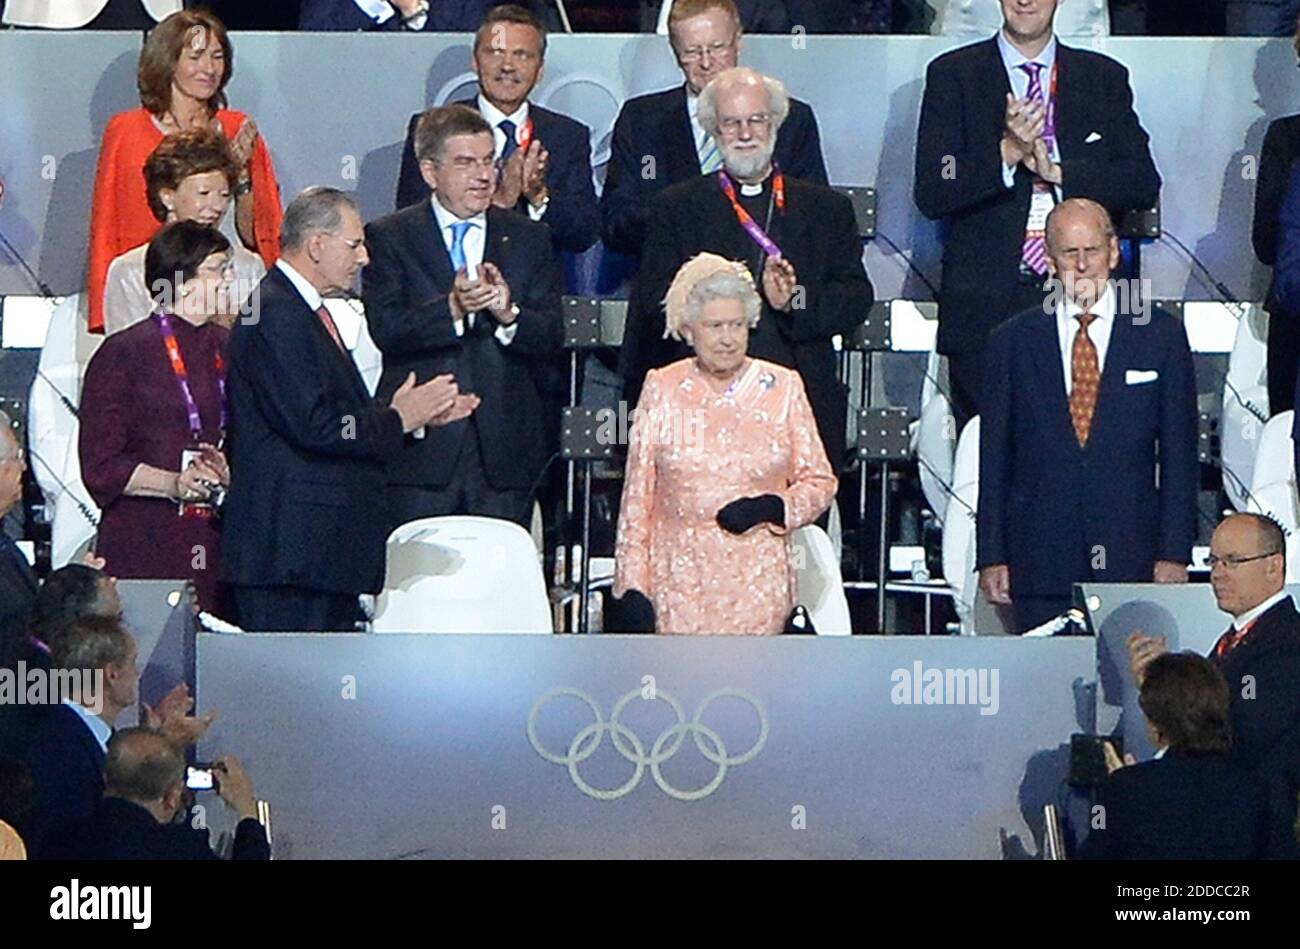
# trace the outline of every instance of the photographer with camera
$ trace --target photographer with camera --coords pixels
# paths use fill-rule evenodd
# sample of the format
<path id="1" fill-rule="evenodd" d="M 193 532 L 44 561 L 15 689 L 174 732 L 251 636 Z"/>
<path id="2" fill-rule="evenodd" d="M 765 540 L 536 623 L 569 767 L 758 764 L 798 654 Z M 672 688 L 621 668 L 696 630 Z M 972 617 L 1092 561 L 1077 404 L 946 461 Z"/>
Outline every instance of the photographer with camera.
<path id="1" fill-rule="evenodd" d="M 72 825 L 50 843 L 43 856 L 52 859 L 97 860 L 218 860 L 211 848 L 207 829 L 196 829 L 188 822 L 176 823 L 177 815 L 187 813 L 186 765 L 182 753 L 161 733 L 141 726 L 117 731 L 110 740 L 105 765 L 105 795 L 92 818 Z M 231 855 L 234 860 L 269 860 L 270 848 L 264 827 L 257 821 L 257 800 L 250 777 L 236 758 L 227 755 L 212 764 L 213 789 L 239 818 Z"/>
<path id="2" fill-rule="evenodd" d="M 189 578 L 195 583 L 201 609 L 221 614 L 217 584 L 220 555 L 219 508 L 231 478 L 222 448 L 229 418 L 225 391 L 227 330 L 212 320 L 225 309 L 233 268 L 230 244 L 218 230 L 194 221 L 179 221 L 166 226 L 150 241 L 145 256 L 145 279 L 155 306 L 149 318 L 107 338 L 88 364 L 81 402 L 79 448 L 84 485 L 103 512 L 96 548 L 108 572 L 120 578 Z"/>

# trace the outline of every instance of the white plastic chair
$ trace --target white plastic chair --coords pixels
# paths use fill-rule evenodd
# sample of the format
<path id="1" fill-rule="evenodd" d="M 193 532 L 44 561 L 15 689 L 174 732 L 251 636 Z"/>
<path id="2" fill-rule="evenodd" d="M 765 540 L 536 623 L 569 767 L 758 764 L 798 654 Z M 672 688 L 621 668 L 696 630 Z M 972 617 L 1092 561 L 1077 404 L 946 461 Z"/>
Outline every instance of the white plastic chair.
<path id="1" fill-rule="evenodd" d="M 938 353 L 931 352 L 921 394 L 920 417 L 913 433 L 912 448 L 918 459 L 919 478 L 926 501 L 942 522 L 950 500 L 947 487 L 952 482 L 955 451 L 955 422 L 949 399 L 936 383 L 941 373 L 944 360 Z"/>
<path id="2" fill-rule="evenodd" d="M 1295 479 L 1295 468 L 1294 445 L 1291 434 L 1294 420 L 1294 411 L 1289 410 L 1272 417 L 1260 432 L 1250 480 L 1250 492 L 1256 494 L 1270 485 L 1279 483 L 1289 485 L 1294 491 Z"/>
<path id="3" fill-rule="evenodd" d="M 1300 505 L 1294 484 L 1285 482 L 1275 482 L 1252 492 L 1252 502 L 1245 510 L 1268 515 L 1282 525 L 1286 538 L 1287 583 L 1300 582 Z"/>
<path id="4" fill-rule="evenodd" d="M 954 592 L 954 606 L 959 618 L 963 635 L 974 635 L 974 608 L 978 582 L 976 563 L 976 521 L 974 513 L 978 508 L 978 497 L 980 420 L 978 416 L 969 421 L 962 431 L 958 440 L 953 469 L 953 496 L 949 499 L 943 521 L 942 560 L 945 579 Z"/>
<path id="5" fill-rule="evenodd" d="M 94 540 L 99 511 L 82 482 L 78 448 L 79 422 L 74 409 L 79 405 L 82 376 L 87 362 L 103 337 L 87 338 L 84 293 L 64 298 L 52 306 L 28 403 L 28 439 L 31 452 L 29 466 L 45 498 L 47 509 L 53 512 L 51 531 L 51 564 L 56 569 L 70 562 Z"/>
<path id="6" fill-rule="evenodd" d="M 798 599 L 808 612 L 817 635 L 849 635 L 851 631 L 850 613 L 844 589 L 840 565 L 829 536 L 823 529 L 815 525 L 809 525 L 791 532 L 791 553 L 797 573 Z"/>
<path id="7" fill-rule="evenodd" d="M 419 519 L 398 527 L 388 538 L 385 588 L 377 600 L 372 629 L 377 633 L 409 632 L 500 633 L 553 633 L 551 610 L 537 548 L 528 532 L 512 522 L 485 517 L 451 516 Z"/>
<path id="8" fill-rule="evenodd" d="M 1226 471 L 1223 481 L 1226 495 L 1236 510 L 1246 510 L 1248 489 L 1253 481 L 1253 472 L 1263 427 L 1268 416 L 1267 363 L 1267 313 L 1260 307 L 1252 305 L 1238 321 L 1222 394 L 1223 409 L 1219 427 L 1222 465 Z"/>

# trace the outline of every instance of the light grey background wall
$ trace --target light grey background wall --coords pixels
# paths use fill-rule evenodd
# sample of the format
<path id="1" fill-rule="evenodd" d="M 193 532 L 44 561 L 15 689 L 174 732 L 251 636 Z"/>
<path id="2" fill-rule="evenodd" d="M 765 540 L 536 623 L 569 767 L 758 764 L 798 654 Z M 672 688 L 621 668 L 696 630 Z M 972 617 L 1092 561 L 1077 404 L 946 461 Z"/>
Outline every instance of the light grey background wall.
<path id="1" fill-rule="evenodd" d="M 272 149 L 286 198 L 310 183 L 329 183 L 358 191 L 368 217 L 390 211 L 406 121 L 415 110 L 470 91 L 469 37 L 296 34 L 236 34 L 235 77 L 230 89 L 232 105 L 255 116 Z M 1165 226 L 1198 252 L 1210 269 L 1240 297 L 1262 297 L 1267 274 L 1254 264 L 1248 241 L 1255 181 L 1249 176 L 1269 119 L 1300 110 L 1300 81 L 1293 52 L 1284 40 L 1112 38 L 1085 42 L 1125 63 L 1132 71 L 1138 110 L 1154 141 L 1156 161 L 1165 179 Z M 85 243 L 98 135 L 113 112 L 135 106 L 134 67 L 139 38 L 120 34 L 0 32 L 0 172 L 9 186 L 0 226 L 58 293 L 76 289 L 84 278 Z M 915 256 L 921 268 L 934 277 L 938 269 L 937 230 L 912 207 L 911 186 L 915 131 L 926 63 L 965 39 L 932 37 L 805 37 L 797 50 L 789 37 L 750 37 L 744 61 L 784 79 L 794 94 L 812 102 L 820 120 L 832 180 L 838 184 L 875 183 L 881 190 L 880 229 Z M 648 35 L 553 36 L 537 100 L 591 124 L 598 163 L 607 158 L 609 130 L 624 97 L 674 84 L 680 78 L 664 39 Z M 1212 298 L 1180 253 L 1163 244 L 1146 249 L 1145 262 L 1159 297 Z M 904 281 L 904 264 L 877 243 L 868 250 L 868 269 L 882 295 L 926 297 L 923 287 Z M 31 292 L 13 262 L 0 258 L 0 293 Z"/>
<path id="2" fill-rule="evenodd" d="M 611 857 L 749 857 L 1012 858 L 1039 853 L 1044 803 L 1066 801 L 1069 734 L 1091 729 L 1096 661 L 1093 638 L 789 637 L 200 634 L 197 644 L 197 709 L 220 712 L 198 752 L 202 760 L 233 752 L 246 764 L 261 798 L 270 802 L 279 858 Z M 657 785 L 648 766 L 622 798 L 600 801 L 580 791 L 565 765 L 543 760 L 528 739 L 529 711 L 550 691 L 565 686 L 585 693 L 607 722 L 619 698 L 631 694 L 619 718 L 649 756 L 674 718 L 663 692 L 720 737 L 730 758 L 743 758 L 761 732 L 754 707 L 730 697 L 701 708 L 704 698 L 720 688 L 742 688 L 761 706 L 768 724 L 767 737 L 754 757 L 728 768 L 714 792 L 696 801 L 673 799 Z M 997 711 L 985 715 L 977 704 L 896 704 L 896 669 L 910 674 L 921 669 L 968 669 L 996 675 Z M 566 694 L 538 708 L 534 731 L 543 747 L 562 756 L 595 716 L 579 699 Z M 619 788 L 637 773 L 604 735 L 598 748 L 579 740 L 575 768 L 581 779 L 602 790 Z M 674 755 L 671 735 L 658 746 L 662 776 L 679 791 L 703 788 L 719 773 L 687 737 Z M 644 698 L 650 676 L 659 699 Z"/>

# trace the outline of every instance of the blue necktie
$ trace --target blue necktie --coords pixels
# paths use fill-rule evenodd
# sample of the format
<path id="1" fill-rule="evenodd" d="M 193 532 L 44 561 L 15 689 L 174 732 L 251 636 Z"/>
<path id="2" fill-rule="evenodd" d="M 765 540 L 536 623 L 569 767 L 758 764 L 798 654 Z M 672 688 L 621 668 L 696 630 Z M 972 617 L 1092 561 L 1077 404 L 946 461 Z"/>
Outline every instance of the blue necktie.
<path id="1" fill-rule="evenodd" d="M 515 137 L 516 128 L 515 123 L 507 119 L 499 123 L 498 127 L 505 135 L 505 141 L 500 158 L 501 163 L 506 162 L 517 148 L 516 135 Z"/>
<path id="2" fill-rule="evenodd" d="M 450 256 L 454 271 L 458 271 L 465 267 L 467 262 L 464 250 L 464 239 L 469 230 L 475 226 L 471 221 L 459 221 L 450 225 L 452 231 L 453 239 Z"/>

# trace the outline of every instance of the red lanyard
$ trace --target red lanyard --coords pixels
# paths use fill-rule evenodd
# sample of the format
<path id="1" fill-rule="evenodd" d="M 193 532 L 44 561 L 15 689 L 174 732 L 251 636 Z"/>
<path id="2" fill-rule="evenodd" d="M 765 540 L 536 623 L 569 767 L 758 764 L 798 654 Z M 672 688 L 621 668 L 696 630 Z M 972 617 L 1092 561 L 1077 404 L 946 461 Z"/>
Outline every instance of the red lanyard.
<path id="1" fill-rule="evenodd" d="M 173 317 L 170 313 L 158 312 L 158 323 L 171 368 L 185 404 L 192 439 L 196 443 L 201 436 L 202 422 L 198 406 L 189 383 L 188 373 L 172 323 Z M 225 367 L 220 352 L 214 352 L 214 359 L 217 384 L 220 396 L 220 433 L 223 437 L 228 423 L 225 386 Z"/>
<path id="2" fill-rule="evenodd" d="M 782 256 L 781 249 L 738 201 L 735 184 L 724 169 L 717 173 L 720 186 L 730 202 L 740 224 L 768 256 L 778 257 Z M 783 213 L 785 208 L 785 193 L 783 172 L 774 164 L 773 183 L 773 193 L 777 210 Z"/>
<path id="3" fill-rule="evenodd" d="M 1226 655 L 1238 646 L 1255 625 L 1255 620 L 1253 620 L 1240 630 L 1226 634 L 1220 640 L 1216 647 L 1215 652 L 1216 658 L 1221 658 Z"/>

